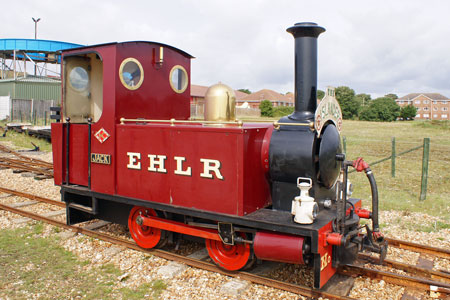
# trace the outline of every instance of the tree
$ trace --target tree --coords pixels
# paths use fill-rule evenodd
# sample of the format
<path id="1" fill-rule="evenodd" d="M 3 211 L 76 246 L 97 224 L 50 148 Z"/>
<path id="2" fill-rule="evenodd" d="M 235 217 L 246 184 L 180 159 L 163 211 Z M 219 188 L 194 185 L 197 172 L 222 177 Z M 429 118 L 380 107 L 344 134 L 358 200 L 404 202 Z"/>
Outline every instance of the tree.
<path id="1" fill-rule="evenodd" d="M 355 98 L 355 94 L 354 90 L 346 86 L 340 86 L 335 89 L 335 94 L 338 101 L 340 105 L 344 119 L 349 119 L 357 117 L 360 108 L 360 104 Z"/>
<path id="2" fill-rule="evenodd" d="M 385 97 L 390 98 L 394 100 L 398 99 L 398 96 L 396 94 L 390 93 L 384 96 Z"/>
<path id="3" fill-rule="evenodd" d="M 417 113 L 417 108 L 410 104 L 411 105 L 407 105 L 401 108 L 400 116 L 405 120 L 411 119 L 412 120 L 414 119 Z"/>
<path id="4" fill-rule="evenodd" d="M 400 115 L 400 107 L 395 101 L 395 100 L 389 97 L 381 97 L 371 101 L 369 105 L 363 108 L 359 116 L 360 120 L 373 121 L 395 121 Z"/>
<path id="5" fill-rule="evenodd" d="M 248 89 L 238 89 L 238 91 L 248 94 L 251 94 L 251 91 Z"/>
<path id="6" fill-rule="evenodd" d="M 362 94 L 357 94 L 355 97 L 356 101 L 360 103 L 360 107 L 362 107 L 368 105 L 369 105 L 370 99 L 371 101 L 371 96 L 369 94 L 361 93 Z"/>
<path id="7" fill-rule="evenodd" d="M 325 94 L 325 92 L 321 90 L 317 90 L 317 98 L 321 100 L 324 98 Z"/>
<path id="8" fill-rule="evenodd" d="M 272 102 L 271 102 L 268 100 L 264 100 L 260 103 L 259 107 L 261 114 L 261 116 L 272 117 L 273 117 L 273 107 Z"/>

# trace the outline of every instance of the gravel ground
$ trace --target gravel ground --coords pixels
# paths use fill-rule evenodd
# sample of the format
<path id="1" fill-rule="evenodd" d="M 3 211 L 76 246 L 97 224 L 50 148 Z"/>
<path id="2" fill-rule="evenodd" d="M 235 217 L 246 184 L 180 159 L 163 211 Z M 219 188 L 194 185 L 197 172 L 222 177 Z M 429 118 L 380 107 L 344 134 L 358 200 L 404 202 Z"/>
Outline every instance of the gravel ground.
<path id="1" fill-rule="evenodd" d="M 128 249 L 121 249 L 111 244 L 81 235 L 74 235 L 64 230 L 58 233 L 54 230 L 53 226 L 45 225 L 43 236 L 60 235 L 61 239 L 61 245 L 66 249 L 71 251 L 81 258 L 90 261 L 86 268 L 90 268 L 107 263 L 112 263 L 123 272 L 117 282 L 118 287 L 124 287 L 135 288 L 144 283 L 162 278 L 158 272 L 160 267 L 169 265 L 173 262 L 151 255 Z M 231 293 L 223 288 L 226 283 L 230 284 L 236 280 L 230 277 L 189 267 L 185 267 L 171 278 L 164 279 L 168 288 L 161 294 L 160 299 L 304 299 L 298 295 L 259 285 L 244 282 L 245 289 L 236 294 Z M 386 225 L 383 229 L 387 236 L 448 249 L 450 248 L 450 229 L 441 229 L 429 233 L 423 232 L 416 232 L 411 224 L 416 224 L 418 219 L 423 224 L 432 225 L 444 221 L 426 214 L 412 213 L 405 214 L 400 212 L 390 211 L 380 213 L 380 222 Z M 20 190 L 57 200 L 60 199 L 59 187 L 55 187 L 52 179 L 36 181 L 31 177 L 24 177 L 9 170 L 0 170 L 0 186 L 12 189 Z M 400 299 L 405 291 L 403 287 L 388 284 L 383 281 L 357 278 L 354 287 L 349 296 L 361 299 Z M 310 284 L 311 272 L 307 268 L 296 266 L 288 266 L 281 269 L 273 270 L 271 276 L 279 279 L 293 282 Z M 391 259 L 411 264 L 416 264 L 419 254 L 409 251 L 390 248 L 387 257 Z M 14 220 L 22 217 L 0 210 L 0 229 L 21 227 L 26 224 L 17 224 Z M 112 232 L 117 236 L 131 238 L 123 226 L 111 224 L 102 228 L 102 231 Z M 0 193 L 0 202 L 7 204 L 30 201 L 31 200 L 13 197 Z M 445 259 L 435 259 L 435 269 L 450 270 L 450 261 Z M 26 207 L 29 211 L 40 212 L 47 211 L 50 207 L 54 210 L 60 209 L 45 204 Z M 191 246 L 182 244 L 179 251 L 185 254 L 197 250 L 200 246 Z M 427 295 L 416 292 L 413 296 L 424 299 L 436 299 L 436 295 Z M 47 161 L 51 161 L 51 154 L 32 155 Z M 65 216 L 58 216 L 59 221 Z"/>

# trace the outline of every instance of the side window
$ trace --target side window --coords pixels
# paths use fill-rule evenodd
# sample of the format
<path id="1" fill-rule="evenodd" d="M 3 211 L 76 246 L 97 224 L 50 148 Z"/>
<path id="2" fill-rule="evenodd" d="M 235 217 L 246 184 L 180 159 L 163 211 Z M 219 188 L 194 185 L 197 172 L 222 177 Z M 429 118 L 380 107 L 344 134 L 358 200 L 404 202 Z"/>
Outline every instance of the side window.
<path id="1" fill-rule="evenodd" d="M 135 90 L 139 88 L 142 84 L 144 79 L 144 73 L 143 68 L 140 62 L 136 59 L 131 57 L 122 61 L 119 70 L 119 76 L 122 83 L 127 89 L 131 90 Z"/>
<path id="2" fill-rule="evenodd" d="M 171 69 L 169 77 L 170 84 L 173 90 L 177 93 L 182 93 L 187 89 L 188 83 L 188 75 L 184 67 L 180 66 L 181 65 L 176 65 Z"/>
<path id="3" fill-rule="evenodd" d="M 64 58 L 64 90 L 63 101 L 64 117 L 70 117 L 72 123 L 87 123 L 87 118 L 92 118 L 93 122 L 97 122 L 101 117 L 103 105 L 103 64 L 99 57 L 94 53 L 90 53 L 82 56 L 70 56 Z"/>

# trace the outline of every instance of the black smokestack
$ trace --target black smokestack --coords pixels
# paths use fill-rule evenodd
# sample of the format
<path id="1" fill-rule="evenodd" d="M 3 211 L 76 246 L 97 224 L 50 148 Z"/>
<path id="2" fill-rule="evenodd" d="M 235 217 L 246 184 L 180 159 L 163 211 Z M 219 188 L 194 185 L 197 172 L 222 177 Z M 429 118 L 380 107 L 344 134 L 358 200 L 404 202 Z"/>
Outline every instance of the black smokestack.
<path id="1" fill-rule="evenodd" d="M 319 35 L 325 31 L 325 29 L 312 22 L 305 22 L 301 23 L 297 23 L 286 30 L 295 37 L 295 112 L 288 117 L 298 121 L 313 121 L 315 112 L 317 105 L 317 39 Z"/>

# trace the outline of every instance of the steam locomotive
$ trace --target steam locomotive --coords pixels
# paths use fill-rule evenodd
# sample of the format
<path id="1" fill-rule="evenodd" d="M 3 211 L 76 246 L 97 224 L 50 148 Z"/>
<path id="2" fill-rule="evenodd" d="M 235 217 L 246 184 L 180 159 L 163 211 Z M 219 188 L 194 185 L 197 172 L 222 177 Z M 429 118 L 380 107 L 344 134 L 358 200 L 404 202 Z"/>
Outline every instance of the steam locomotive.
<path id="1" fill-rule="evenodd" d="M 161 247 L 176 236 L 188 236 L 204 239 L 210 257 L 221 268 L 232 271 L 248 268 L 257 259 L 309 265 L 314 269 L 314 288 L 322 288 L 340 265 L 352 262 L 360 251 L 367 250 L 379 253 L 381 260 L 385 255 L 387 246 L 378 227 L 378 197 L 376 183 L 369 166 L 361 160 L 347 161 L 341 149 L 340 134 L 342 115 L 331 88 L 317 109 L 317 38 L 325 29 L 314 23 L 298 23 L 286 30 L 295 37 L 295 112 L 272 123 L 244 122 L 235 119 L 235 91 L 220 83 L 209 88 L 205 97 L 205 120 L 190 120 L 190 61 L 193 57 L 180 49 L 160 43 L 141 41 L 95 45 L 62 51 L 62 92 L 61 121 L 52 124 L 52 140 L 55 184 L 61 186 L 62 199 L 66 204 L 68 225 L 96 218 L 127 225 L 131 235 L 138 245 L 144 248 Z M 352 167 L 367 174 L 372 190 L 372 211 L 361 209 L 361 199 L 350 198 L 351 191 L 346 172 Z M 372 219 L 372 227 L 360 225 L 360 218 Z"/>

